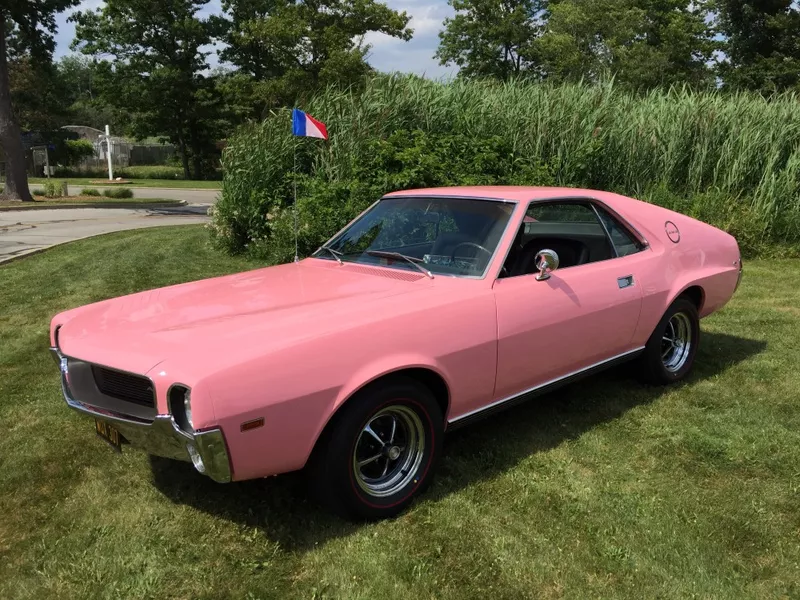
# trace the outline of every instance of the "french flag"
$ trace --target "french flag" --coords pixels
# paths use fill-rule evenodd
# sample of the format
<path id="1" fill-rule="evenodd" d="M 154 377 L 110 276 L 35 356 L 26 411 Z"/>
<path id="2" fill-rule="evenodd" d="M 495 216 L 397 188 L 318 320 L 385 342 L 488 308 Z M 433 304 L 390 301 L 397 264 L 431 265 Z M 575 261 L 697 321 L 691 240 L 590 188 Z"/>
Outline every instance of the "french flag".
<path id="1" fill-rule="evenodd" d="M 328 136 L 325 124 L 315 119 L 306 113 L 296 108 L 293 111 L 293 135 L 299 136 L 319 138 L 327 140 Z"/>

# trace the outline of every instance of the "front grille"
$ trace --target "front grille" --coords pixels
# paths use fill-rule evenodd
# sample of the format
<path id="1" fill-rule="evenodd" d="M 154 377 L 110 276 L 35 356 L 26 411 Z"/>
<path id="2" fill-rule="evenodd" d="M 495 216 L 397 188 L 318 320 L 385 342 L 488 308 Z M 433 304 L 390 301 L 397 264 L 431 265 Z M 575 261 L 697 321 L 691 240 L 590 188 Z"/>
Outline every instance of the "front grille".
<path id="1" fill-rule="evenodd" d="M 155 407 L 155 396 L 152 384 L 146 377 L 131 374 L 103 367 L 92 365 L 92 371 L 95 383 L 100 392 L 111 397 L 149 407 Z"/>

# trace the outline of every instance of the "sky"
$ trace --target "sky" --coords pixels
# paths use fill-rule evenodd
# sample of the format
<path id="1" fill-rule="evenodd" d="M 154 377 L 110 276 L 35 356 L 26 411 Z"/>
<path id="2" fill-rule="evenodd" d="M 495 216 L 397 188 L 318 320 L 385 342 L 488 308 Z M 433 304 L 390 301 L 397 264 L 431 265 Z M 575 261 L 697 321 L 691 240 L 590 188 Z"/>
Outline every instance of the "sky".
<path id="1" fill-rule="evenodd" d="M 366 41 L 372 46 L 368 60 L 371 65 L 380 71 L 391 72 L 397 71 L 414 73 L 432 78 L 446 78 L 456 74 L 457 68 L 441 66 L 433 57 L 438 44 L 438 33 L 444 18 L 453 14 L 452 8 L 448 6 L 446 0 L 384 0 L 389 7 L 399 11 L 406 11 L 411 17 L 410 26 L 414 31 L 413 37 L 408 43 L 382 34 L 368 34 Z M 103 0 L 83 0 L 79 6 L 60 14 L 57 19 L 58 31 L 55 37 L 57 45 L 55 54 L 56 58 L 71 52 L 69 47 L 74 37 L 74 24 L 67 22 L 68 16 L 76 10 L 94 9 L 103 5 Z M 220 0 L 211 0 L 200 14 L 211 14 L 220 12 Z M 209 56 L 209 61 L 212 67 L 217 65 L 214 56 Z"/>

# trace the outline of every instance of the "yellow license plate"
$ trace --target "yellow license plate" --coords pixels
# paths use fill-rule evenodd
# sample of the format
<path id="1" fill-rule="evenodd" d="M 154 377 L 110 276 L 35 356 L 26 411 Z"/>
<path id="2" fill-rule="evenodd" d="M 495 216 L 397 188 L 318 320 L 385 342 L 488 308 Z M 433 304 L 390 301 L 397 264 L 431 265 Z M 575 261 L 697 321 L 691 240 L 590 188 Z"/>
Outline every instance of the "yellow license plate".
<path id="1" fill-rule="evenodd" d="M 97 435 L 109 444 L 114 449 L 118 452 L 121 452 L 121 435 L 117 429 L 105 422 L 98 420 L 95 421 Z"/>

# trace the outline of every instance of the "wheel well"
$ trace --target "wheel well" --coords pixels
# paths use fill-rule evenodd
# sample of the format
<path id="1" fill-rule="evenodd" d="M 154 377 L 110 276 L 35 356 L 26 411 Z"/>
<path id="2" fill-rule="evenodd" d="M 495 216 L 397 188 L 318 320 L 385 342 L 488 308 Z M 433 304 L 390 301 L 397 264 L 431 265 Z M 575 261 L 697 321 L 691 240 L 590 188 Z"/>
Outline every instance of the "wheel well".
<path id="1" fill-rule="evenodd" d="M 449 390 L 445 381 L 439 374 L 431 370 L 424 368 L 411 368 L 391 373 L 383 377 L 389 377 L 399 375 L 409 377 L 418 381 L 427 387 L 434 396 L 441 409 L 443 417 L 446 419 L 449 405 Z"/>
<path id="2" fill-rule="evenodd" d="M 449 389 L 445 381 L 438 373 L 426 368 L 407 368 L 388 373 L 371 381 L 354 392 L 344 401 L 339 406 L 323 428 L 315 442 L 307 462 L 312 461 L 319 448 L 324 447 L 324 440 L 333 427 L 343 408 L 352 397 L 362 390 L 392 377 L 401 376 L 409 377 L 426 386 L 432 393 L 441 409 L 446 423 L 447 412 L 449 405 Z"/>
<path id="3" fill-rule="evenodd" d="M 685 290 L 682 294 L 691 300 L 695 305 L 699 313 L 702 308 L 704 300 L 704 293 L 703 289 L 699 286 L 691 286 Z"/>

